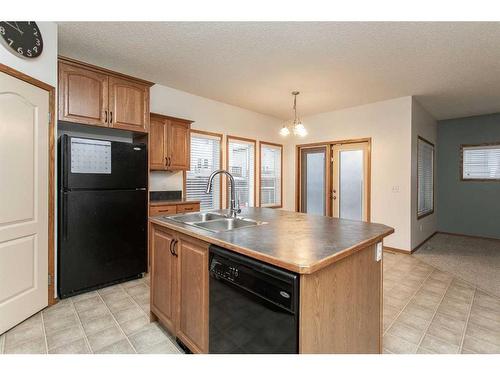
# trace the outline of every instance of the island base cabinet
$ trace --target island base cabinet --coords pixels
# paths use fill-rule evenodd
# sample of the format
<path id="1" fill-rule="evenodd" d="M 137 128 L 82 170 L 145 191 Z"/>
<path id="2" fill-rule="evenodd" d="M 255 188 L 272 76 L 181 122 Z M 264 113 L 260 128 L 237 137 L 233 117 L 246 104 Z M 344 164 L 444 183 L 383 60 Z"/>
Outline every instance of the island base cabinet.
<path id="1" fill-rule="evenodd" d="M 151 229 L 151 252 L 152 256 L 151 295 L 151 306 L 152 318 L 158 318 L 168 331 L 179 339 L 194 353 L 208 353 L 208 300 L 209 296 L 208 283 L 208 244 L 188 236 L 182 235 L 160 226 L 152 224 Z"/>
<path id="2" fill-rule="evenodd" d="M 362 354 L 381 353 L 382 343 L 382 261 L 377 261 L 375 255 L 375 245 L 371 245 L 348 256 L 341 260 L 314 273 L 301 275 L 300 286 L 299 353 L 358 353 Z"/>

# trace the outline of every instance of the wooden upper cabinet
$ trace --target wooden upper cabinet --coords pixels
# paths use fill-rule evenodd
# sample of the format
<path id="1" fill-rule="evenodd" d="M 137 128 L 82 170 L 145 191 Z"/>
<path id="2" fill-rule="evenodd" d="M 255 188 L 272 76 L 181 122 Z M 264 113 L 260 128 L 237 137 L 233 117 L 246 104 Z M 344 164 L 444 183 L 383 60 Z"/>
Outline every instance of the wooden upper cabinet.
<path id="1" fill-rule="evenodd" d="M 108 76 L 104 74 L 60 62 L 59 67 L 59 120 L 74 122 L 90 125 L 107 126 L 107 118 L 106 114 L 108 102 Z"/>
<path id="2" fill-rule="evenodd" d="M 190 170 L 190 126 L 192 121 L 156 114 L 151 114 L 150 125 L 150 169 L 155 170 L 169 170 L 173 171 L 180 170 Z"/>
<path id="3" fill-rule="evenodd" d="M 174 257 L 170 251 L 170 246 L 175 238 L 174 233 L 157 226 L 153 226 L 152 233 L 152 249 L 151 253 L 152 259 L 151 298 L 151 309 L 162 321 L 170 332 L 175 333 L 178 306 L 176 303 L 176 262 Z"/>
<path id="4" fill-rule="evenodd" d="M 109 127 L 143 133 L 147 133 L 149 129 L 149 89 L 153 83 L 138 79 L 71 59 L 60 57 L 59 62 L 59 104 L 59 120 L 83 124 Z"/>
<path id="5" fill-rule="evenodd" d="M 177 273 L 179 314 L 177 325 L 177 337 L 195 353 L 208 353 L 208 348 L 209 310 L 208 306 L 209 292 L 208 285 L 209 281 L 208 270 L 208 244 L 187 236 L 179 235 L 179 242 L 176 248 L 178 254 Z"/>
<path id="6" fill-rule="evenodd" d="M 110 120 L 109 118 L 110 127 L 141 132 L 147 132 L 149 125 L 149 87 L 124 79 L 110 76 L 109 81 L 109 102 Z"/>
<path id="7" fill-rule="evenodd" d="M 167 134 L 169 155 L 170 159 L 168 168 L 171 170 L 190 170 L 190 123 L 176 120 L 170 120 Z"/>

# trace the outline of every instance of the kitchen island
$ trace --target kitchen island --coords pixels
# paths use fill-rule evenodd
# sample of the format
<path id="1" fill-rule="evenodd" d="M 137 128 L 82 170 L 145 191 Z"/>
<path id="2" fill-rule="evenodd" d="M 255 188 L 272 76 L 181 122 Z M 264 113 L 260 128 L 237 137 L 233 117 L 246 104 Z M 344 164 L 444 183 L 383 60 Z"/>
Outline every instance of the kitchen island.
<path id="1" fill-rule="evenodd" d="M 214 245 L 265 263 L 297 274 L 299 278 L 298 353 L 380 353 L 382 348 L 382 261 L 377 256 L 377 243 L 380 251 L 383 238 L 394 232 L 392 228 L 382 225 L 310 215 L 280 210 L 261 208 L 243 209 L 241 216 L 264 224 L 226 231 L 214 232 L 160 216 L 150 218 L 151 226 L 150 244 L 152 257 L 151 276 L 151 309 L 152 319 L 157 319 L 176 337 L 193 352 L 209 353 L 209 246 Z M 224 209 L 216 212 L 228 214 Z"/>

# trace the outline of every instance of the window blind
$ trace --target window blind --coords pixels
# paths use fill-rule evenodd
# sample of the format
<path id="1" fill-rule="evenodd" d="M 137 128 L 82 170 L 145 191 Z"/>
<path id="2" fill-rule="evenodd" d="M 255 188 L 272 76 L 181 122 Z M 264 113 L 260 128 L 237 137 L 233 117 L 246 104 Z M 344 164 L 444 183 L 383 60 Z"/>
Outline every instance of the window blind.
<path id="1" fill-rule="evenodd" d="M 236 189 L 235 189 L 237 201 L 239 197 L 240 207 L 254 207 L 255 205 L 254 199 L 255 181 L 255 146 L 253 142 L 249 142 L 228 138 L 228 170 L 233 176 L 235 180 Z M 228 189 L 228 206 L 229 208 L 230 192 Z"/>
<path id="2" fill-rule="evenodd" d="M 262 207 L 266 207 L 281 206 L 281 192 L 282 186 L 281 169 L 282 147 L 274 145 L 264 144 L 260 144 L 261 161 L 260 170 L 261 168 L 260 183 L 260 201 Z"/>
<path id="3" fill-rule="evenodd" d="M 214 178 L 211 195 L 205 193 L 209 175 L 215 170 L 220 169 L 221 141 L 219 137 L 191 132 L 191 162 L 190 169 L 186 174 L 186 195 L 187 199 L 200 200 L 200 210 L 207 210 L 220 209 L 221 186 L 219 177 Z"/>
<path id="4" fill-rule="evenodd" d="M 434 208 L 434 170 L 433 172 L 434 164 L 434 146 L 431 144 L 421 139 L 418 139 L 418 158 L 417 162 L 418 176 L 418 208 L 417 215 L 420 216 L 433 212 Z"/>
<path id="5" fill-rule="evenodd" d="M 500 145 L 492 145 L 490 146 L 466 146 L 462 147 L 463 173 L 463 179 L 481 179 L 489 180 L 500 179 Z"/>

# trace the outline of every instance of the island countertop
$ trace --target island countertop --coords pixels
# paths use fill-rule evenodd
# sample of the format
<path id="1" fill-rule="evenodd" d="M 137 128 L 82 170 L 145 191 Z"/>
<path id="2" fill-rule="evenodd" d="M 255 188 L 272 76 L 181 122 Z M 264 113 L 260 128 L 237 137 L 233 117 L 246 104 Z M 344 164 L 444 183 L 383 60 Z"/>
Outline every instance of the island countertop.
<path id="1" fill-rule="evenodd" d="M 254 220 L 266 222 L 267 224 L 236 229 L 231 231 L 215 233 L 174 221 L 165 217 L 156 216 L 150 218 L 150 222 L 199 239 L 288 270 L 302 274 L 309 274 L 340 260 L 368 246 L 380 241 L 385 237 L 393 233 L 394 229 L 386 225 L 312 215 L 282 210 L 266 208 L 249 208 L 242 210 L 240 216 Z M 212 212 L 228 213 L 227 209 Z"/>

